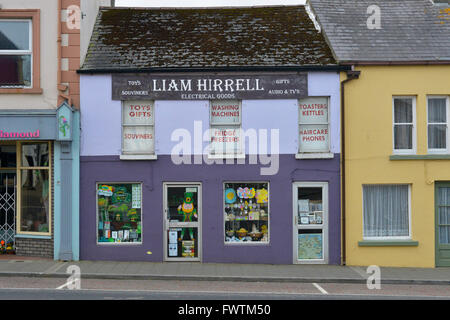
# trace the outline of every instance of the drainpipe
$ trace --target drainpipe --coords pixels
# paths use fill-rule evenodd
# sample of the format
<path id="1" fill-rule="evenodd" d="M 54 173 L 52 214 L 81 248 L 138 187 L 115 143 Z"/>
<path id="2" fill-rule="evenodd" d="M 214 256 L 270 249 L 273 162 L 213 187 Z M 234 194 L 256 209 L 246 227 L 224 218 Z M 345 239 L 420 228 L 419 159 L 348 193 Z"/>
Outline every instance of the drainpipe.
<path id="1" fill-rule="evenodd" d="M 346 234 L 345 230 L 346 224 L 345 225 L 346 217 L 346 184 L 345 159 L 346 155 L 345 150 L 345 97 L 344 84 L 352 80 L 358 79 L 360 75 L 360 71 L 354 71 L 352 65 L 352 70 L 346 71 L 347 78 L 341 82 L 341 200 L 342 216 L 341 220 L 342 240 L 342 254 L 341 261 L 342 265 L 346 265 Z"/>

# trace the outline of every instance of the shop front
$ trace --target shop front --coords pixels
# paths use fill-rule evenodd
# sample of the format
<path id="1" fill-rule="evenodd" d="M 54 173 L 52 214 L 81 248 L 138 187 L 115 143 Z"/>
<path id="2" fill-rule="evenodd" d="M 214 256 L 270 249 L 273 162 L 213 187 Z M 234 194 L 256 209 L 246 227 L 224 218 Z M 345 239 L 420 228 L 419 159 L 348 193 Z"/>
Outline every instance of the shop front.
<path id="1" fill-rule="evenodd" d="M 2 111 L 0 121 L 0 254 L 24 256 L 37 256 L 49 258 L 72 260 L 77 253 L 73 251 L 74 245 L 71 235 L 72 231 L 72 209 L 73 197 L 78 197 L 77 190 L 73 185 L 71 168 L 77 171 L 77 166 L 72 166 L 73 158 L 78 156 L 78 151 L 74 152 L 73 147 L 78 144 L 72 142 L 74 134 L 78 134 L 77 130 L 72 130 L 77 114 L 64 103 L 56 110 L 40 110 L 28 111 L 16 110 Z M 62 241 L 61 235 L 67 240 Z"/>
<path id="2" fill-rule="evenodd" d="M 241 93 L 238 99 L 218 100 L 182 100 L 181 96 L 175 100 L 173 94 L 153 96 L 128 96 L 132 90 L 123 86 L 133 81 L 149 84 L 155 80 L 168 84 L 175 75 L 159 76 L 144 74 L 81 75 L 85 111 L 82 122 L 81 191 L 81 258 L 88 260 L 180 261 L 289 264 L 296 263 L 340 264 L 340 199 L 338 115 L 338 74 L 311 73 L 269 75 L 274 84 L 279 79 L 288 79 L 296 83 L 299 95 L 280 99 L 269 99 L 261 92 L 259 98 Z M 240 74 L 221 77 L 249 79 L 265 88 L 264 75 Z M 184 75 L 185 83 L 202 83 L 197 80 L 211 75 Z M 143 93 L 142 88 L 134 88 L 135 92 Z"/>
<path id="3" fill-rule="evenodd" d="M 280 264 L 309 263 L 339 264 L 341 260 L 340 189 L 340 70 L 326 42 L 303 6 L 284 7 L 183 9 L 100 9 L 86 59 L 79 71 L 82 112 L 81 126 L 80 191 L 80 257 L 87 260 L 162 261 L 188 261 L 204 263 L 257 263 Z M 156 31 L 148 33 L 148 24 Z"/>

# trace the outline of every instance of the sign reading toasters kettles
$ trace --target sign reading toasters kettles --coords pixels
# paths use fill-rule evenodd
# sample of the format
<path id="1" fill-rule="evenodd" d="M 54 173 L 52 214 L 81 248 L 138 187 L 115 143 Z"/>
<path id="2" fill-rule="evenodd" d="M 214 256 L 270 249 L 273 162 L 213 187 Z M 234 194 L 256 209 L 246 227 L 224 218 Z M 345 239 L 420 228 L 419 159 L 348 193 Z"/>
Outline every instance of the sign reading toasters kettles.
<path id="1" fill-rule="evenodd" d="M 298 99 L 308 96 L 307 83 L 307 73 L 277 74 L 269 74 L 257 75 L 253 74 L 211 75 L 156 75 L 145 73 L 140 74 L 112 74 L 112 100 L 119 100 L 213 100 L 236 99 Z"/>

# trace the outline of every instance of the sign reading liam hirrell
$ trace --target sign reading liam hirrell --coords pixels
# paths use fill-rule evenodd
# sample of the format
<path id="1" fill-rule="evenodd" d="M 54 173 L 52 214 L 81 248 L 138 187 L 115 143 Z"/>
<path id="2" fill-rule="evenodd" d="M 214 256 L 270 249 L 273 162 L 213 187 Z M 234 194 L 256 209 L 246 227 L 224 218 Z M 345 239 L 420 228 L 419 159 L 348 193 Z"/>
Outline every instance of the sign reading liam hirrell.
<path id="1" fill-rule="evenodd" d="M 112 100 L 213 100 L 236 99 L 298 99 L 308 96 L 307 89 L 307 73 L 283 74 L 245 75 L 222 75 L 156 75 L 145 73 L 139 74 L 112 74 Z"/>

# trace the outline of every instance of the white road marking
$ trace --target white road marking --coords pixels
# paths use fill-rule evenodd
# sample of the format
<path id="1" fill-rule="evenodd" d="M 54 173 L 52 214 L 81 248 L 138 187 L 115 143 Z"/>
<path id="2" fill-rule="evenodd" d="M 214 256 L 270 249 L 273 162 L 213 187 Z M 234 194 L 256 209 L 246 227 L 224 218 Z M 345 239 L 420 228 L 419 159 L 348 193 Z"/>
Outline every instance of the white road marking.
<path id="1" fill-rule="evenodd" d="M 323 294 L 328 295 L 328 292 L 316 283 L 311 283 Z"/>

